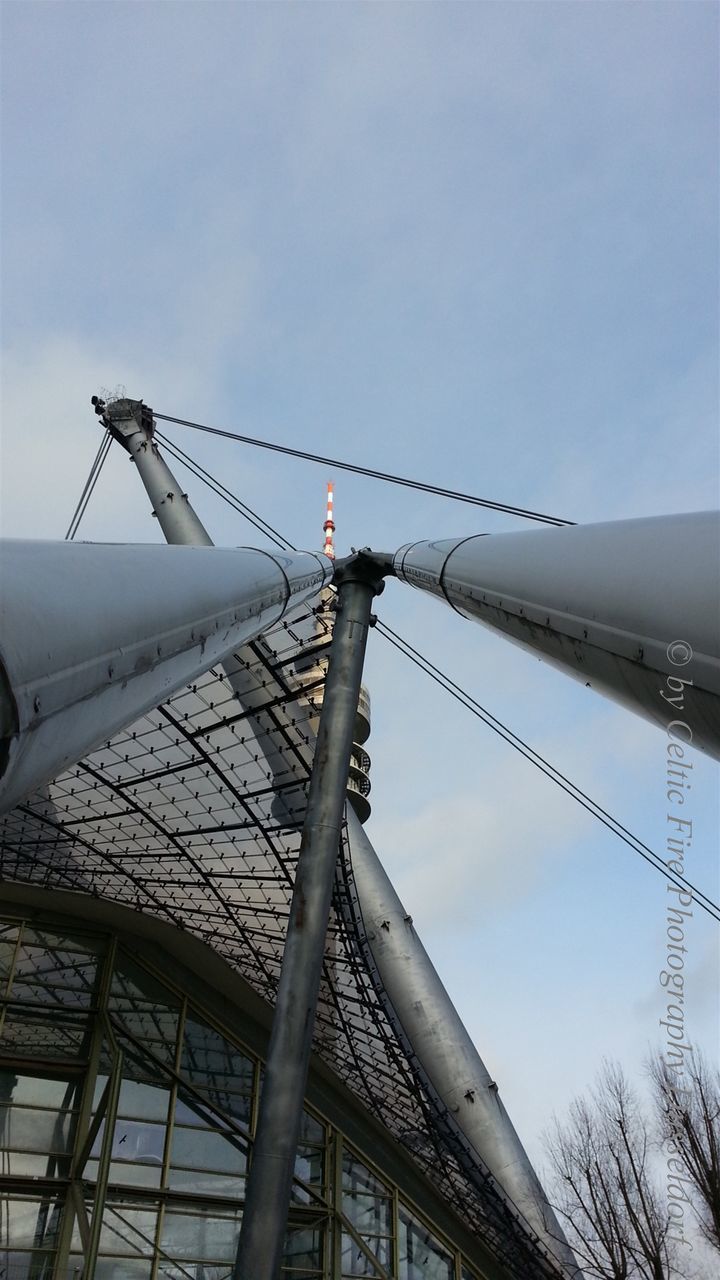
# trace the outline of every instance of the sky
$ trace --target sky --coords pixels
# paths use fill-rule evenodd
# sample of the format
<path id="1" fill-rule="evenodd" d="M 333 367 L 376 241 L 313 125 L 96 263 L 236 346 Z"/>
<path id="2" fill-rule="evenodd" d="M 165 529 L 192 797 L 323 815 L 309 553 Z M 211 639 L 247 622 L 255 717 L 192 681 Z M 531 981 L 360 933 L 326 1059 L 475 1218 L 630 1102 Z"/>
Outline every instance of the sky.
<path id="1" fill-rule="evenodd" d="M 718 507 L 720 478 L 718 434 L 718 5 L 703 2 L 534 3 L 52 3 L 4 0 L 3 32 L 2 534 L 63 538 L 100 439 L 89 396 L 121 386 L 157 410 L 583 523 Z M 667 892 L 657 874 L 373 633 L 366 671 L 373 699 L 373 812 L 368 831 L 499 1088 L 532 1158 L 543 1166 L 541 1134 L 607 1058 L 618 1059 L 642 1089 L 644 1057 L 659 1042 Z M 406 585 L 389 583 L 376 612 L 659 853 L 666 839 L 664 734 Z M 410 540 L 527 528 L 523 521 L 175 428 L 166 432 L 299 546 L 320 547 L 326 482 L 334 479 L 338 551 L 365 545 L 389 551 Z M 158 541 L 138 479 L 113 449 L 80 532 L 87 539 Z M 695 909 L 687 931 L 687 1033 L 712 1056 L 718 1055 L 718 928 Z M 693 880 L 718 900 L 718 765 L 695 755 Z M 225 507 L 189 480 L 190 495 L 217 543 L 264 545 Z"/>

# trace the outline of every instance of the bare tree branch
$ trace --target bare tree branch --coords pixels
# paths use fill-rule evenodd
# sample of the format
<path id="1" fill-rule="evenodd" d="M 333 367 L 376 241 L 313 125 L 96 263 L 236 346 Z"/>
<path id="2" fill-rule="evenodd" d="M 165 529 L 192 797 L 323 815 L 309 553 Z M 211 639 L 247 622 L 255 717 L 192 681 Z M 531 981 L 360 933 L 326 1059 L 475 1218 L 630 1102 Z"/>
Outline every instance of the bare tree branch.
<path id="1" fill-rule="evenodd" d="M 671 1222 L 658 1186 L 649 1167 L 650 1141 L 647 1122 L 619 1065 L 605 1064 L 589 1097 L 576 1099 L 571 1105 L 566 1123 L 556 1121 L 545 1142 L 554 1175 L 554 1199 L 556 1208 L 566 1222 L 571 1242 L 587 1276 L 599 1280 L 674 1280 L 682 1274 L 671 1232 Z"/>
<path id="2" fill-rule="evenodd" d="M 680 1188 L 687 1190 L 703 1237 L 720 1252 L 720 1071 L 710 1068 L 700 1052 L 691 1050 L 679 1063 L 672 1064 L 660 1053 L 654 1055 L 649 1064 L 656 1105 L 656 1124 L 660 1140 L 668 1155 L 669 1181 L 673 1177 Z"/>

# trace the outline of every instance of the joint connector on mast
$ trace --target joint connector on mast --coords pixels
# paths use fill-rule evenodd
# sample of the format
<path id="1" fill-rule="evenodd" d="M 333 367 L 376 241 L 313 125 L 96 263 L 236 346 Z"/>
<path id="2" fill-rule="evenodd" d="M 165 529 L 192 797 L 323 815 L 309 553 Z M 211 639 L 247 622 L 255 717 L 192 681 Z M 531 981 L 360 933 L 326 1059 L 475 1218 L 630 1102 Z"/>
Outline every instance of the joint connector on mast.
<path id="1" fill-rule="evenodd" d="M 212 541 L 202 523 L 190 505 L 187 497 L 161 456 L 154 439 L 155 425 L 152 409 L 141 401 L 122 397 L 107 404 L 98 397 L 92 397 L 95 411 L 113 438 L 120 443 L 136 466 L 152 504 L 152 512 L 159 522 L 168 543 L 191 545 L 212 545 Z"/>
<path id="2" fill-rule="evenodd" d="M 374 552 L 369 548 L 364 548 L 348 556 L 335 561 L 335 570 L 332 582 L 337 587 L 353 581 L 374 587 L 374 595 L 380 595 L 384 589 L 384 578 L 395 575 L 394 557 L 391 553 Z"/>
<path id="3" fill-rule="evenodd" d="M 128 453 L 132 452 L 129 441 L 140 432 L 148 439 L 152 439 L 155 429 L 155 424 L 152 409 L 141 401 L 125 398 L 117 399 L 108 404 L 98 396 L 93 396 L 91 401 L 97 414 L 114 439 L 124 447 Z"/>

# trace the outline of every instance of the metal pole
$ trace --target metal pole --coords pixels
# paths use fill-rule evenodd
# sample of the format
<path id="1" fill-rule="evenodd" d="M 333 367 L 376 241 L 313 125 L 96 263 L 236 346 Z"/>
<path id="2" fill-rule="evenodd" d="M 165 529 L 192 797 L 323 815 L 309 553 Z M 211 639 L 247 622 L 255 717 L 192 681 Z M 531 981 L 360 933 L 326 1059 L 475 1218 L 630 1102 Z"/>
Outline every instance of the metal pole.
<path id="1" fill-rule="evenodd" d="M 247 548 L 89 544 L 67 541 L 55 543 L 0 539 L 0 812 L 7 811 L 124 727 L 279 621 L 286 611 L 318 594 L 332 577 L 333 561 L 315 553 L 271 553 Z"/>
<path id="2" fill-rule="evenodd" d="M 295 1155 L 298 1140 L 344 808 L 350 754 L 373 597 L 383 589 L 382 578 L 392 571 L 390 558 L 361 552 L 338 564 L 335 580 L 338 588 L 337 610 L 316 748 L 266 1067 L 238 1250 L 232 1280 L 278 1280 L 290 1202 Z"/>
<path id="3" fill-rule="evenodd" d="M 210 536 L 189 502 L 187 496 L 160 454 L 154 440 L 155 426 L 151 409 L 140 401 L 123 398 L 107 404 L 93 396 L 96 412 L 112 435 L 126 450 L 135 463 L 167 542 L 171 544 L 213 546 Z"/>
<path id="4" fill-rule="evenodd" d="M 401 547 L 394 557 L 397 579 L 437 596 L 461 615 L 489 626 L 594 689 L 661 727 L 665 735 L 681 690 L 684 724 L 694 747 L 720 760 L 720 516 L 720 511 L 703 511 L 567 527 L 418 542 Z"/>
<path id="5" fill-rule="evenodd" d="M 96 410 L 103 424 L 128 453 L 135 465 L 167 542 L 171 544 L 213 546 L 213 541 L 155 443 L 155 427 L 152 411 L 139 400 L 116 401 L 107 406 L 95 396 Z M 269 670 L 273 664 L 273 655 L 265 638 L 261 635 L 234 651 L 239 661 L 225 663 L 226 676 L 247 717 L 247 724 L 254 734 L 269 771 L 280 785 L 286 781 L 283 760 L 288 744 L 288 728 L 294 739 L 296 752 L 309 761 L 312 751 L 288 723 L 282 730 L 276 726 L 274 717 L 257 716 L 253 710 L 273 697 L 282 698 L 283 688 L 276 680 L 272 687 L 267 684 Z M 284 791 L 278 790 L 274 803 L 274 811 L 280 820 L 289 820 L 295 825 L 294 813 L 289 811 Z M 2 713 L 2 692 L 0 688 L 0 717 Z"/>

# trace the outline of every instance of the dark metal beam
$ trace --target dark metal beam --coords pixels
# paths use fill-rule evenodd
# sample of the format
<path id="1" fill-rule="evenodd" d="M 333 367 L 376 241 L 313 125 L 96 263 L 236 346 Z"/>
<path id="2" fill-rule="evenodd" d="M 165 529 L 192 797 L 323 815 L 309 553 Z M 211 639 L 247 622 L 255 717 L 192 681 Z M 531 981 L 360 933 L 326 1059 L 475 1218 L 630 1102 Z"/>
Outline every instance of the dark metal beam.
<path id="1" fill-rule="evenodd" d="M 295 1161 L 322 969 L 336 863 L 338 857 L 351 748 L 373 597 L 383 589 L 383 577 L 392 572 L 390 558 L 361 551 L 337 565 L 335 580 L 338 589 L 336 617 L 307 806 L 251 1164 L 234 1280 L 277 1280 L 281 1265 Z"/>

